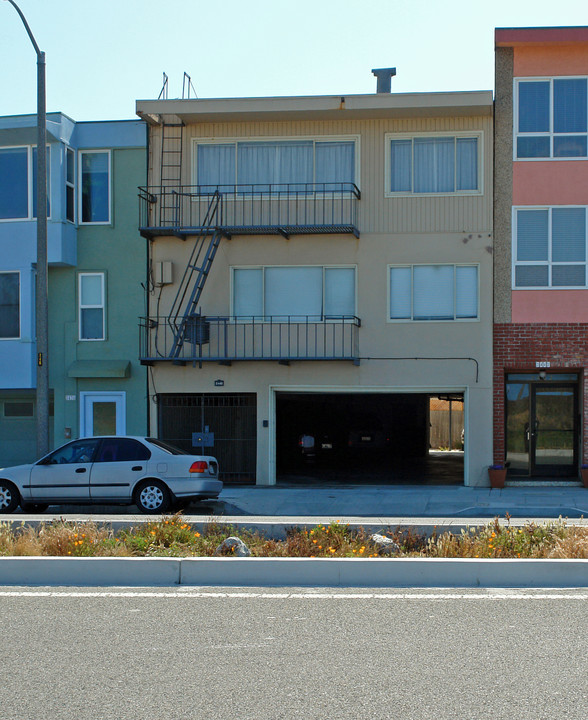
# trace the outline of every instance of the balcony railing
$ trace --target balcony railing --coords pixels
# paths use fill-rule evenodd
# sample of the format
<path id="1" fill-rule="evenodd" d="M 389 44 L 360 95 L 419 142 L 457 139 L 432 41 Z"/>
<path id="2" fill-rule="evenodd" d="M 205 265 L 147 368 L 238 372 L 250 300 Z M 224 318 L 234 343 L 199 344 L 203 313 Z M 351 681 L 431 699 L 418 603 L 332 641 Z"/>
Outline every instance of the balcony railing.
<path id="1" fill-rule="evenodd" d="M 217 190 L 221 196 L 221 202 L 215 222 L 227 236 L 234 234 L 277 234 L 352 233 L 359 238 L 358 221 L 358 202 L 361 196 L 358 187 L 352 183 L 295 183 L 291 184 L 248 184 L 208 186 L 180 186 L 175 188 L 163 186 L 139 188 L 140 216 L 139 224 L 141 233 L 148 238 L 164 235 L 177 235 L 200 234 L 206 226 L 205 218 L 212 197 Z"/>
<path id="2" fill-rule="evenodd" d="M 160 362 L 188 363 L 217 362 L 226 364 L 236 361 L 274 361 L 283 362 L 313 360 L 349 360 L 359 363 L 359 345 L 358 330 L 361 323 L 359 318 L 354 316 L 338 316 L 334 318 L 325 318 L 318 316 L 275 316 L 253 317 L 249 316 L 215 317 L 197 315 L 177 323 L 168 317 L 148 317 L 140 319 L 140 363 L 149 365 Z"/>

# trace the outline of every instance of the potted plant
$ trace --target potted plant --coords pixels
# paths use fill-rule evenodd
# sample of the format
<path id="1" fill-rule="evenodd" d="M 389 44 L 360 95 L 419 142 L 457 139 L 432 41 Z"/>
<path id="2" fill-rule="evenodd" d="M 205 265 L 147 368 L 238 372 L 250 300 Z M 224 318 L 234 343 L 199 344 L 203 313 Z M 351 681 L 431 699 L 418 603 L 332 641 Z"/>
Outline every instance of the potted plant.
<path id="1" fill-rule="evenodd" d="M 581 467 L 581 476 L 583 483 L 584 487 L 588 488 L 588 464 L 582 464 Z"/>
<path id="2" fill-rule="evenodd" d="M 498 463 L 493 465 L 489 466 L 488 471 L 490 482 L 491 488 L 504 488 L 505 484 L 507 469 L 503 464 Z"/>

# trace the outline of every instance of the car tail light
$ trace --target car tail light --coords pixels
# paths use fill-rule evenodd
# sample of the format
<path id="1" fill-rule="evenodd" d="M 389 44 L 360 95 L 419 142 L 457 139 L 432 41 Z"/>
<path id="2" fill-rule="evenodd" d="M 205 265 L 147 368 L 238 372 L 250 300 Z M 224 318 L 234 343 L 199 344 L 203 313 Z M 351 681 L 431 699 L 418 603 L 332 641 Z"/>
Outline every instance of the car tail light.
<path id="1" fill-rule="evenodd" d="M 195 461 L 191 466 L 189 470 L 190 473 L 205 473 L 208 469 L 208 465 L 207 461 Z"/>

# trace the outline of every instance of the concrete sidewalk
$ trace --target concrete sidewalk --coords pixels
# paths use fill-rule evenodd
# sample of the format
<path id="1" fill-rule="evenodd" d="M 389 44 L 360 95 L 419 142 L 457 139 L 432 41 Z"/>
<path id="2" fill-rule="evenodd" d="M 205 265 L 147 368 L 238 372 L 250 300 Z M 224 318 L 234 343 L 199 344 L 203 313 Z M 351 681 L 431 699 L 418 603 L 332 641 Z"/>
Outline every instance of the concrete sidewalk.
<path id="1" fill-rule="evenodd" d="M 308 485 L 300 487 L 225 486 L 214 508 L 214 513 L 227 516 L 304 517 L 319 517 L 329 519 L 356 518 L 460 518 L 491 518 L 508 514 L 514 518 L 573 518 L 588 517 L 588 490 L 581 485 L 508 486 L 502 490 L 459 486 L 375 485 L 333 485 L 325 487 Z"/>

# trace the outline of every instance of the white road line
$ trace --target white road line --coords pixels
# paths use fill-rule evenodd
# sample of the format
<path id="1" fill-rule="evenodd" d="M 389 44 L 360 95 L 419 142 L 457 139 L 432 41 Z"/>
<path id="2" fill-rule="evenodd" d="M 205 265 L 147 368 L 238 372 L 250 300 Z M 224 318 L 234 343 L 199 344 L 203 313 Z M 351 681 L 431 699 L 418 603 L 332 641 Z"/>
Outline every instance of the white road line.
<path id="1" fill-rule="evenodd" d="M 279 593 L 251 592 L 177 591 L 173 592 L 135 591 L 57 591 L 35 590 L 19 591 L 1 590 L 0 597 L 85 598 L 119 598 L 206 599 L 267 599 L 342 600 L 432 600 L 588 600 L 588 593 L 564 593 L 557 591 L 550 593 L 530 591 L 525 592 L 453 593 L 408 593 L 404 592 L 394 593 L 387 592 L 377 593 L 320 593 L 298 592 Z"/>

